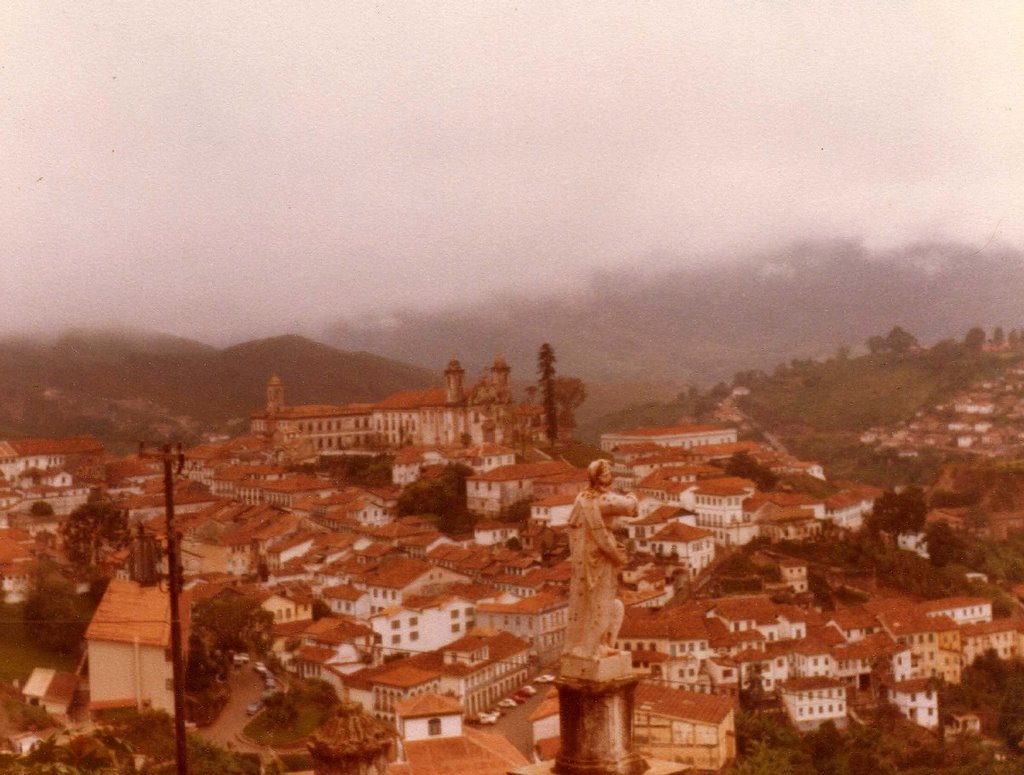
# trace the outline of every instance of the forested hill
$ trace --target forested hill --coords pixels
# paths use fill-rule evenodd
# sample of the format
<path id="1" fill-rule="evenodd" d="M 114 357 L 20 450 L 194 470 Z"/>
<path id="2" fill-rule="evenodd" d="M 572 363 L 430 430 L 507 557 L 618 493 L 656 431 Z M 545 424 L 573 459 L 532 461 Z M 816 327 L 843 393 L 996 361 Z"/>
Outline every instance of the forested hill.
<path id="1" fill-rule="evenodd" d="M 424 387 L 438 381 L 438 376 L 425 369 L 361 352 L 347 352 L 298 336 L 281 336 L 219 349 L 194 341 L 153 333 L 84 331 L 68 333 L 50 341 L 24 339 L 0 341 L 0 437 L 91 433 L 110 443 L 135 439 L 190 438 L 205 430 L 244 430 L 249 412 L 264 406 L 266 381 L 275 372 L 285 381 L 286 403 L 339 403 L 374 400 L 401 389 Z"/>

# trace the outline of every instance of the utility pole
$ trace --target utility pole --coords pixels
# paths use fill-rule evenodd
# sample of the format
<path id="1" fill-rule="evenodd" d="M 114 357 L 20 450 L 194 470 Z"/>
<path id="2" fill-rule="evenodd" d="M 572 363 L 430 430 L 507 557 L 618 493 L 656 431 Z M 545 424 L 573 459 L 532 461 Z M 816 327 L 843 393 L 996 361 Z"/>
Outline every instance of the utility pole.
<path id="1" fill-rule="evenodd" d="M 169 597 L 170 605 L 172 675 L 174 702 L 175 749 L 177 775 L 188 775 L 184 698 L 184 671 L 182 651 L 181 622 L 179 604 L 179 595 L 182 585 L 182 570 L 179 559 L 177 534 L 174 527 L 174 476 L 183 468 L 184 456 L 181 445 L 174 453 L 170 444 L 164 444 L 161 452 L 147 452 L 140 443 L 139 456 L 159 459 L 163 462 Z"/>

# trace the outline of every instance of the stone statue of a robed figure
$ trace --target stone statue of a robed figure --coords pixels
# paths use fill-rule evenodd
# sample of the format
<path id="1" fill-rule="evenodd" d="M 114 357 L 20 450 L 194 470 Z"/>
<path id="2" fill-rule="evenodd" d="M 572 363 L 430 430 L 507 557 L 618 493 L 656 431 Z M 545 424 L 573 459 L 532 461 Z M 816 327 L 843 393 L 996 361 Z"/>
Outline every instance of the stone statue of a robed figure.
<path id="1" fill-rule="evenodd" d="M 617 597 L 619 573 L 628 560 L 625 549 L 616 540 L 611 529 L 615 517 L 636 515 L 638 502 L 634 495 L 614 492 L 611 467 L 607 460 L 596 460 L 588 467 L 589 486 L 577 496 L 568 524 L 572 570 L 565 642 L 557 685 L 560 703 L 560 734 L 562 745 L 551 770 L 559 775 L 638 775 L 648 770 L 648 763 L 634 751 L 632 727 L 633 697 L 638 678 L 633 671 L 630 651 L 619 651 L 614 646 L 624 615 L 624 606 Z"/>
<path id="2" fill-rule="evenodd" d="M 564 655 L 572 658 L 597 660 L 617 654 L 614 643 L 623 619 L 623 604 L 617 597 L 619 570 L 627 561 L 625 549 L 617 543 L 611 529 L 613 518 L 636 515 L 637 501 L 635 495 L 612 492 L 612 469 L 606 459 L 593 462 L 588 468 L 590 485 L 577 496 L 568 524 L 572 570 Z"/>

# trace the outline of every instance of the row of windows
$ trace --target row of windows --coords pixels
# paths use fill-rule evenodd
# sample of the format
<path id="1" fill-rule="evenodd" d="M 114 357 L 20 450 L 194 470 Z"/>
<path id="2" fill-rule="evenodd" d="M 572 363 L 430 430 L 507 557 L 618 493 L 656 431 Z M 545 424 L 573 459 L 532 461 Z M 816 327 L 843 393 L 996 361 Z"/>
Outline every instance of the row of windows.
<path id="1" fill-rule="evenodd" d="M 845 707 L 843 703 L 840 703 L 836 706 L 829 704 L 828 706 L 822 705 L 817 706 L 817 711 L 818 715 L 824 715 L 826 712 L 826 706 L 828 714 L 832 714 L 837 712 L 841 713 L 845 713 Z M 798 716 L 814 715 L 814 707 L 806 708 L 801 706 L 798 710 Z"/>

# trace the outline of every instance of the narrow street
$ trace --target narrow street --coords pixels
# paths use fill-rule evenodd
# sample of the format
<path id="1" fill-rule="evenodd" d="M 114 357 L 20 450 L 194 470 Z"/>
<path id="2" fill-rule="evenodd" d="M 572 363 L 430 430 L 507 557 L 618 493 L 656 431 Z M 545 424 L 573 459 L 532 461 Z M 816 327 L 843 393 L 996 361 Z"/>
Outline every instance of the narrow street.
<path id="1" fill-rule="evenodd" d="M 492 726 L 475 726 L 483 731 L 500 735 L 506 738 L 521 752 L 528 758 L 532 758 L 532 726 L 529 717 L 547 695 L 549 689 L 553 688 L 553 684 L 532 684 L 537 690 L 537 694 L 530 698 L 526 702 L 511 709 L 505 709 L 505 715 L 501 716 L 496 724 Z"/>
<path id="2" fill-rule="evenodd" d="M 213 724 L 197 730 L 198 734 L 206 739 L 235 750 L 253 752 L 263 752 L 262 747 L 246 744 L 237 737 L 250 718 L 246 712 L 246 707 L 251 703 L 259 700 L 264 690 L 263 680 L 250 664 L 237 668 L 232 668 L 228 679 L 231 695 L 223 710 Z"/>

